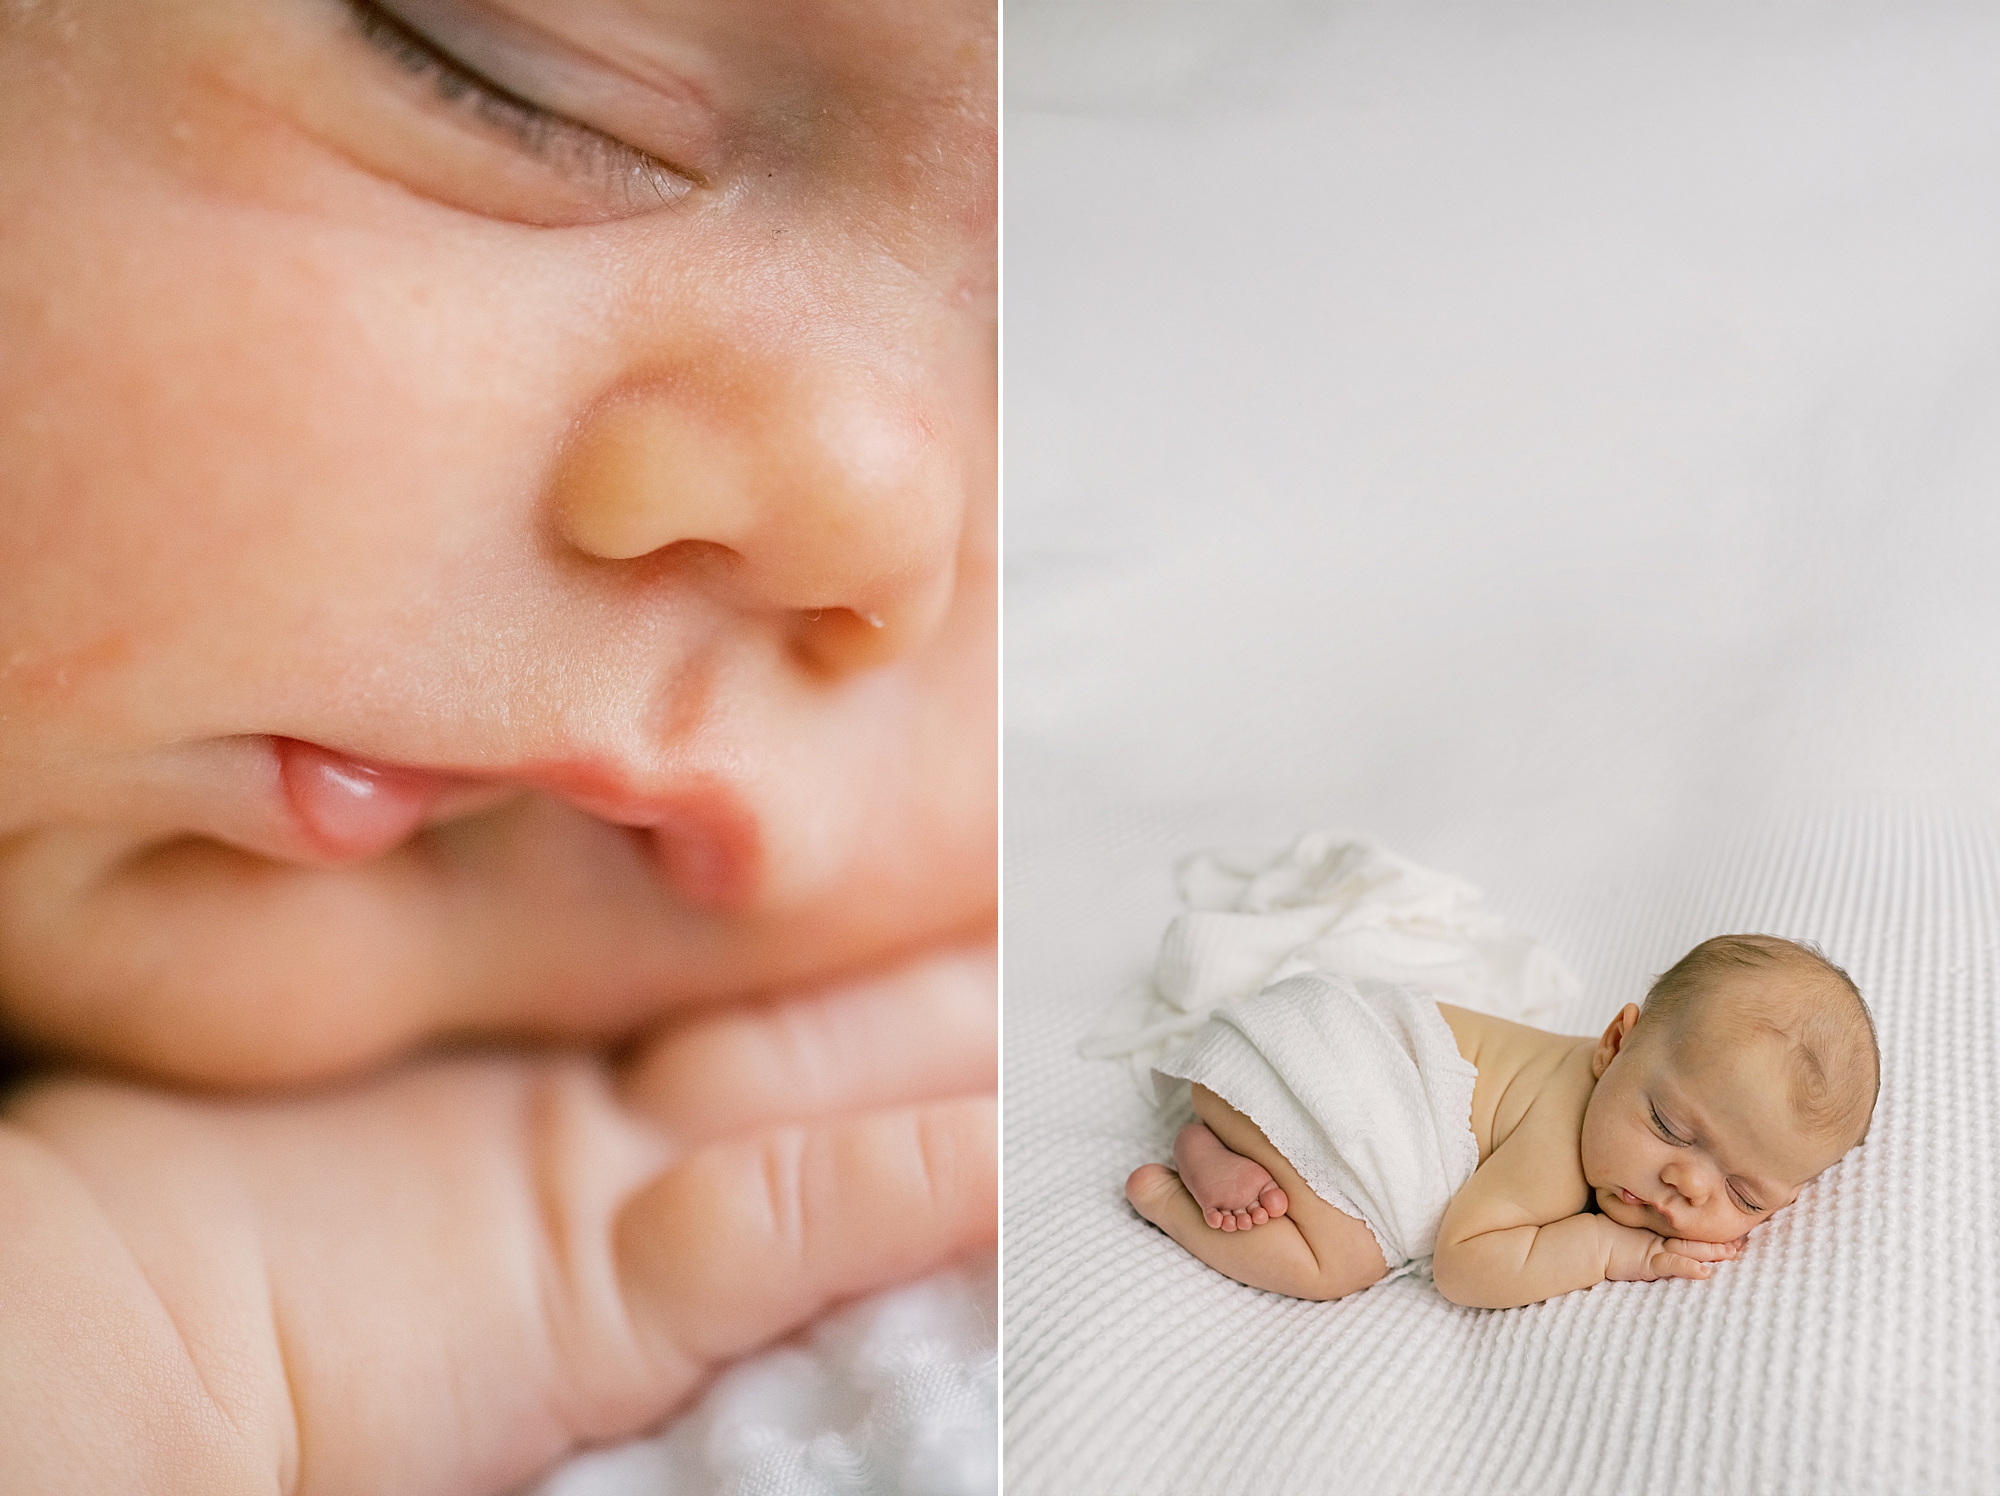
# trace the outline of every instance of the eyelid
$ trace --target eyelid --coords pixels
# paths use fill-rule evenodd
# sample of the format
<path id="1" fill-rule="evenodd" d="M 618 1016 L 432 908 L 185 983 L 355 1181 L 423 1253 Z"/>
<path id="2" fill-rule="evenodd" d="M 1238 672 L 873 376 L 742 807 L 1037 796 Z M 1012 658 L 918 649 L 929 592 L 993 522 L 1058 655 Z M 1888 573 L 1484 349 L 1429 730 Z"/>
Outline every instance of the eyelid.
<path id="1" fill-rule="evenodd" d="M 1660 1116 L 1656 1105 L 1649 1103 L 1649 1111 L 1655 1127 L 1663 1137 L 1673 1145 L 1683 1147 L 1691 1145 L 1691 1140 L 1682 1138 L 1671 1129 Z"/>
<path id="2" fill-rule="evenodd" d="M 374 0 L 344 0 L 359 32 L 371 45 L 410 72 L 427 76 L 447 104 L 469 107 L 481 122 L 508 133 L 523 149 L 570 175 L 594 179 L 609 189 L 621 191 L 635 210 L 671 205 L 705 182 L 698 174 L 668 162 L 578 120 L 527 99 L 470 66 L 432 38 Z"/>

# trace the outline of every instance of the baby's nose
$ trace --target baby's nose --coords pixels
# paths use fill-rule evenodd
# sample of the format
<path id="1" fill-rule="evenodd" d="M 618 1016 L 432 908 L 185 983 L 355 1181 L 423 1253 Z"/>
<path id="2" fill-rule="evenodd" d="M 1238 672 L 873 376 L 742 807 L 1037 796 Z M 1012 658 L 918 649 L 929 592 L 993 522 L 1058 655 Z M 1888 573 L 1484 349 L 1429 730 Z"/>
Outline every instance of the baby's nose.
<path id="1" fill-rule="evenodd" d="M 1707 1171 L 1691 1161 L 1674 1160 L 1662 1169 L 1660 1177 L 1689 1207 L 1698 1209 L 1707 1201 L 1714 1182 L 1707 1177 Z"/>
<path id="2" fill-rule="evenodd" d="M 594 557 L 620 562 L 678 546 L 719 550 L 710 567 L 740 605 L 778 614 L 803 659 L 838 672 L 873 665 L 912 648 L 930 633 L 950 601 L 964 489 L 944 415 L 889 373 L 829 359 L 785 363 L 717 347 L 691 365 L 650 375 L 601 402 L 580 425 L 557 471 L 554 495 L 557 522 L 571 545 Z"/>

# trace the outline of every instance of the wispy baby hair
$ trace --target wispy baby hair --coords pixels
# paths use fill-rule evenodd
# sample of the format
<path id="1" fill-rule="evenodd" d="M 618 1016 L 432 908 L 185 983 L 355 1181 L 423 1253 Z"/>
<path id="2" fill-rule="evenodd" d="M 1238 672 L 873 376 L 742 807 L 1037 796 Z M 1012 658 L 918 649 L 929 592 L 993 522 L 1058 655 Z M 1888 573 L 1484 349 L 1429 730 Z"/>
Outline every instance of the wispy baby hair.
<path id="1" fill-rule="evenodd" d="M 1864 1138 L 1879 1094 L 1881 1059 L 1872 1015 L 1851 977 L 1811 944 L 1758 933 L 1714 936 L 1696 946 L 1654 981 L 1642 1009 L 1641 1023 L 1678 1042 L 1696 1034 L 1721 1032 L 1738 1039 L 1775 1034 L 1786 1046 L 1790 1074 L 1789 1101 L 1808 1132 L 1827 1137 Z M 1729 980 L 1750 972 L 1775 978 L 1747 989 Z"/>

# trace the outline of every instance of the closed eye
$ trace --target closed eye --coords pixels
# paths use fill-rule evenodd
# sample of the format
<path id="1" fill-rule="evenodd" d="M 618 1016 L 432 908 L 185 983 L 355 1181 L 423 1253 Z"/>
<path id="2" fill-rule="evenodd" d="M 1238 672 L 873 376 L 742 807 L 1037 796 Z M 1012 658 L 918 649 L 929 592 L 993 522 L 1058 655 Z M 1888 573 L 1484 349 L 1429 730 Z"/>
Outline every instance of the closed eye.
<path id="1" fill-rule="evenodd" d="M 618 189 L 635 208 L 668 205 L 686 196 L 697 184 L 694 176 L 594 128 L 527 100 L 464 64 L 372 0 L 344 0 L 362 37 L 412 75 L 428 80 L 444 103 L 467 111 L 482 124 L 506 134 L 522 148 L 576 179 Z"/>
<path id="2" fill-rule="evenodd" d="M 1679 1137 L 1662 1119 L 1656 1108 L 1649 1103 L 1649 1109 L 1653 1126 L 1664 1140 L 1677 1147 L 1690 1146 L 1692 1140 Z"/>

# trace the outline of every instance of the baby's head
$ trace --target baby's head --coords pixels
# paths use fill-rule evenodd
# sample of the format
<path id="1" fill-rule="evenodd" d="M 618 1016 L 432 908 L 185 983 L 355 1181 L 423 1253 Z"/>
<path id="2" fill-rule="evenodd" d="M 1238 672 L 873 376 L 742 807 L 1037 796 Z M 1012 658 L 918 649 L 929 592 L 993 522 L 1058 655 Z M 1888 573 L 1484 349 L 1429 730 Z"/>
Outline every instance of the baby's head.
<path id="1" fill-rule="evenodd" d="M 1880 1059 L 1871 1017 L 1846 973 L 1805 945 L 1765 935 L 1729 935 L 1699 944 L 1655 982 L 1642 1009 L 1629 1004 L 1609 1026 L 1592 1059 L 1597 1081 L 1584 1120 L 1581 1161 L 1600 1208 L 1614 1221 L 1686 1240 L 1733 1241 L 1795 1199 L 1800 1189 L 1865 1137 L 1879 1089 Z"/>
<path id="2" fill-rule="evenodd" d="M 0 1022 L 48 1047 L 196 1078 L 285 1080 L 343 1069 L 428 1032 L 618 1033 L 669 1001 L 738 994 L 828 973 L 990 923 L 995 865 L 995 6 L 983 0 L 0 0 L 0 892 Z"/>

